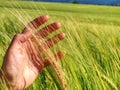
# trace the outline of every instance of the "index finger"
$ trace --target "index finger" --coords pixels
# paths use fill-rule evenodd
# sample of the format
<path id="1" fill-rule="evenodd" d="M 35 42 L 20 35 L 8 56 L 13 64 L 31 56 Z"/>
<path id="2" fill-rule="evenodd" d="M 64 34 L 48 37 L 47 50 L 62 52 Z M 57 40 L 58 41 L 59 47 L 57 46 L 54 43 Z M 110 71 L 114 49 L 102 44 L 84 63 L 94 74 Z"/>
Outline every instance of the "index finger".
<path id="1" fill-rule="evenodd" d="M 33 31 L 38 28 L 38 27 L 46 22 L 49 18 L 49 16 L 48 15 L 44 15 L 39 17 L 38 17 L 34 19 L 34 20 L 29 23 L 28 24 L 24 29 L 22 33 L 23 34 L 28 37 L 30 37 L 31 36 Z"/>

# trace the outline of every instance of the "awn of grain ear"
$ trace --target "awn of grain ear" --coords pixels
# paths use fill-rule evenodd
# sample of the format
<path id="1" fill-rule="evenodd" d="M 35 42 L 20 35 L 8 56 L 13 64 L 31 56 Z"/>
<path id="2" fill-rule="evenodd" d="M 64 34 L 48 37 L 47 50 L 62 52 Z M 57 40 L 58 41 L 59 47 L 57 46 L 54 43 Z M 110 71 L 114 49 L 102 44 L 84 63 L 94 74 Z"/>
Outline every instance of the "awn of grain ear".
<path id="1" fill-rule="evenodd" d="M 33 37 L 35 41 L 36 44 L 35 48 L 37 49 L 40 47 L 36 47 L 37 46 L 41 46 L 42 49 L 47 56 L 47 59 L 54 69 L 59 79 L 63 90 L 66 90 L 67 86 L 67 84 L 66 80 L 64 76 L 64 72 L 62 70 L 61 66 L 57 61 L 56 59 L 58 58 L 54 56 L 51 56 L 52 51 L 50 49 L 48 53 L 48 49 L 45 49 L 50 47 L 46 44 L 45 46 L 47 47 L 42 46 L 42 44 L 45 40 L 44 39 L 39 37 L 39 38 L 35 36 L 37 35 L 33 35 Z M 42 53 L 40 52 L 39 52 L 40 54 Z"/>

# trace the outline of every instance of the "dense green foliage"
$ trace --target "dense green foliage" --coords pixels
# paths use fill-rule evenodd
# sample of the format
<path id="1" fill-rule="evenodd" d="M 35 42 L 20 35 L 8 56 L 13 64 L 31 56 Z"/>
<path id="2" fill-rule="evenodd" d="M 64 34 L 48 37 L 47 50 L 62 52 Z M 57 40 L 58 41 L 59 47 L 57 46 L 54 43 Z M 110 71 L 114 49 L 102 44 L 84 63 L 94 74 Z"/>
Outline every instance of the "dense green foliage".
<path id="1" fill-rule="evenodd" d="M 15 34 L 21 32 L 25 24 L 34 18 L 40 15 L 47 14 L 49 14 L 51 18 L 49 22 L 49 23 L 55 21 L 60 21 L 62 24 L 62 28 L 59 30 L 66 33 L 66 39 L 62 42 L 61 42 L 53 48 L 61 49 L 65 52 L 65 56 L 64 57 L 60 62 L 65 73 L 66 78 L 68 86 L 67 85 L 68 90 L 107 90 L 105 89 L 112 90 L 119 90 L 120 88 L 120 33 L 120 18 L 119 20 L 120 14 L 120 7 L 105 6 L 89 5 L 68 4 L 54 3 L 41 3 L 35 2 L 37 3 L 27 2 L 18 2 L 0 1 L 0 36 L 0 62 L 2 63 L 3 58 L 5 54 L 6 49 L 7 49 L 12 38 Z M 59 90 L 60 88 L 60 84 L 54 72 L 53 71 L 52 67 L 47 67 L 47 68 L 43 70 L 33 85 L 32 85 L 26 90 Z"/>

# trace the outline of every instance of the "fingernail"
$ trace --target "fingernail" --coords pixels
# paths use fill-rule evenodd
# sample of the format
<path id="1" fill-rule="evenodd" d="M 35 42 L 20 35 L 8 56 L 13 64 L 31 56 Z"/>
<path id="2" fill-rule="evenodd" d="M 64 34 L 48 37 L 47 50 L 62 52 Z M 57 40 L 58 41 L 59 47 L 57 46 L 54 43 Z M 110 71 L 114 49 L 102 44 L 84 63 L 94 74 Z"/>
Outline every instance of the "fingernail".
<path id="1" fill-rule="evenodd" d="M 64 38 L 65 37 L 65 33 L 61 33 L 62 37 Z"/>
<path id="2" fill-rule="evenodd" d="M 49 19 L 49 15 L 45 15 L 45 18 L 48 19 Z"/>
<path id="3" fill-rule="evenodd" d="M 59 34 L 58 35 L 58 36 L 60 40 L 64 39 L 65 35 L 65 33 L 61 33 Z"/>
<path id="4" fill-rule="evenodd" d="M 60 27 L 61 25 L 61 23 L 60 22 L 56 22 L 57 26 Z"/>

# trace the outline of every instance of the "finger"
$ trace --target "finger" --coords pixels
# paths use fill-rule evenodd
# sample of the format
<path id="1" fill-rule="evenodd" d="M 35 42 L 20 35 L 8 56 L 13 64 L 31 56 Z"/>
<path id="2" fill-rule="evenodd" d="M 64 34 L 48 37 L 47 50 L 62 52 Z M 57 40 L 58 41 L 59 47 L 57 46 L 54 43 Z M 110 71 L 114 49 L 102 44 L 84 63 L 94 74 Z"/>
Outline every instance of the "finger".
<path id="1" fill-rule="evenodd" d="M 23 34 L 27 37 L 25 38 L 30 38 L 32 34 L 32 32 L 36 29 L 41 25 L 45 23 L 49 18 L 49 16 L 48 15 L 45 15 L 41 16 L 35 19 L 28 24 L 24 29 L 22 33 Z"/>
<path id="2" fill-rule="evenodd" d="M 48 15 L 44 15 L 36 18 L 27 25 L 25 29 L 28 29 L 29 27 L 33 29 L 37 29 L 40 25 L 44 24 L 49 18 L 49 16 Z"/>
<path id="3" fill-rule="evenodd" d="M 60 60 L 63 56 L 63 54 L 60 50 L 58 53 L 53 56 L 54 59 L 55 58 L 56 60 Z M 49 59 L 53 58 L 51 56 L 51 58 L 47 58 L 43 61 L 44 65 L 45 68 L 46 66 L 50 65 Z"/>
<path id="4" fill-rule="evenodd" d="M 53 24 L 48 25 L 40 30 L 38 31 L 37 36 L 42 36 L 40 37 L 44 38 L 50 33 L 51 33 L 56 30 L 60 28 L 61 26 L 62 25 L 58 22 L 54 22 L 56 23 L 51 23 Z"/>
<path id="5" fill-rule="evenodd" d="M 58 43 L 59 41 L 64 39 L 65 38 L 65 34 L 63 33 L 61 33 L 51 38 L 46 41 L 44 42 L 46 43 L 41 44 L 43 45 L 39 47 L 41 48 L 39 48 L 41 52 L 42 52 L 49 48 L 53 47 L 53 45 Z"/>

